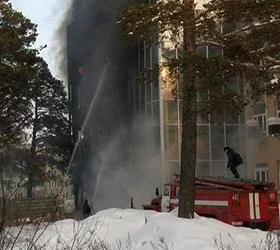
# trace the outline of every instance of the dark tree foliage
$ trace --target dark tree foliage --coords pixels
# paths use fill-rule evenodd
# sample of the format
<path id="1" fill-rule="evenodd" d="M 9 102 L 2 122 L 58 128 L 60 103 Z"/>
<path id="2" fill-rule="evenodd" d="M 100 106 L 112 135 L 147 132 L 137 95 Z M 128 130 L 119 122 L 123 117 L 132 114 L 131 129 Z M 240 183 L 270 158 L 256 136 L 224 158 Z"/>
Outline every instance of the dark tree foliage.
<path id="1" fill-rule="evenodd" d="M 7 0 L 0 0 L 0 109 L 0 154 L 1 173 L 4 166 L 5 170 L 9 171 L 11 165 L 21 167 L 15 169 L 28 176 L 27 189 L 27 193 L 29 197 L 32 195 L 32 189 L 43 173 L 42 166 L 55 166 L 63 170 L 67 165 L 70 152 L 70 140 L 67 103 L 66 94 L 62 82 L 55 79 L 51 74 L 46 63 L 42 58 L 38 57 L 38 50 L 31 48 L 37 38 L 36 26 L 32 23 L 20 13 L 14 10 Z"/>
<path id="2" fill-rule="evenodd" d="M 33 66 L 36 59 L 37 51 L 30 48 L 35 41 L 37 35 L 36 30 L 36 25 L 33 24 L 20 13 L 13 10 L 10 4 L 5 0 L 0 0 L 0 97 L 0 147 L 2 147 L 8 143 L 13 143 L 19 140 L 22 136 L 23 128 L 27 125 L 31 118 L 29 92 L 30 89 L 29 84 L 34 72 Z"/>
<path id="3" fill-rule="evenodd" d="M 39 61 L 36 65 L 36 72 L 35 77 L 31 83 L 32 87 L 31 92 L 33 107 L 33 117 L 31 125 L 32 131 L 32 142 L 36 144 L 36 153 L 47 155 L 54 164 L 60 166 L 60 163 L 64 164 L 69 160 L 65 158 L 65 151 L 69 150 L 69 129 L 67 113 L 68 115 L 68 103 L 64 86 L 63 86 L 62 82 L 54 78 L 50 72 L 46 63 L 43 59 L 39 59 Z"/>
<path id="4" fill-rule="evenodd" d="M 167 58 L 167 62 L 159 67 L 168 68 L 170 73 L 169 79 L 175 83 L 180 82 L 173 86 L 183 100 L 182 146 L 181 159 L 181 183 L 179 205 L 179 217 L 193 217 L 194 211 L 194 193 L 196 142 L 196 113 L 205 116 L 210 114 L 218 121 L 224 119 L 228 112 L 233 111 L 242 112 L 245 106 L 252 102 L 261 99 L 264 94 L 271 95 L 279 95 L 280 88 L 277 73 L 280 66 L 280 0 L 212 0 L 201 9 L 194 9 L 194 0 L 172 0 L 166 1 L 158 0 L 151 3 L 137 3 L 124 10 L 120 15 L 119 22 L 124 28 L 124 35 L 131 39 L 141 39 L 154 42 L 159 43 L 167 39 L 173 42 L 175 47 L 181 51 L 178 57 Z M 244 91 L 238 94 L 232 87 L 230 83 L 233 77 L 239 77 L 244 85 Z M 199 54 L 199 49 L 206 45 L 211 46 L 216 52 L 210 57 Z"/>
<path id="5" fill-rule="evenodd" d="M 30 125 L 31 133 L 31 145 L 30 156 L 31 162 L 27 165 L 28 169 L 29 182 L 28 183 L 28 196 L 31 196 L 34 184 L 34 180 L 40 174 L 41 168 L 43 165 L 55 166 L 59 168 L 63 171 L 67 165 L 69 158 L 71 146 L 70 143 L 68 115 L 66 92 L 61 81 L 55 79 L 51 74 L 46 63 L 43 59 L 38 58 L 38 61 L 35 66 L 36 72 L 35 76 L 31 83 L 31 91 L 30 91 L 33 115 Z"/>

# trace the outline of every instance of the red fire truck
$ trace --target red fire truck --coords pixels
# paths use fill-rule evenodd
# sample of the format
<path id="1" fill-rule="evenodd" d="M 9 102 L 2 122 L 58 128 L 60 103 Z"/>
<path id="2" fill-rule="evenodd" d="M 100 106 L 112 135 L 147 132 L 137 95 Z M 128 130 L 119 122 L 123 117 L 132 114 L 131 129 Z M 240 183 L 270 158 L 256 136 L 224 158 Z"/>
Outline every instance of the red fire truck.
<path id="1" fill-rule="evenodd" d="M 205 178 L 196 178 L 195 199 L 195 211 L 198 215 L 214 218 L 235 226 L 243 226 L 265 230 L 279 230 L 279 216 L 277 192 L 275 188 L 275 184 L 270 182 L 262 182 L 251 180 L 233 180 L 222 177 L 205 177 Z M 162 191 L 162 195 L 152 200 L 151 205 L 143 205 L 143 208 L 148 210 L 165 211 L 167 212 L 172 210 L 178 206 L 179 200 L 179 182 L 175 181 L 174 183 L 165 184 Z"/>

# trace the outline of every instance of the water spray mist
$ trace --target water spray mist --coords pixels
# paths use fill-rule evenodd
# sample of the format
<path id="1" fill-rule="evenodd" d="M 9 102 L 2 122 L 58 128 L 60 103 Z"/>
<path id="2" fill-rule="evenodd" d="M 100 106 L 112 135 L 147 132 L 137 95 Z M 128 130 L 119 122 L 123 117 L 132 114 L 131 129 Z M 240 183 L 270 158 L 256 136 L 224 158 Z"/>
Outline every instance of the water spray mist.
<path id="1" fill-rule="evenodd" d="M 69 173 L 73 160 L 79 145 L 81 140 L 83 139 L 83 137 L 86 125 L 88 121 L 91 114 L 92 109 L 99 94 L 101 87 L 103 84 L 107 71 L 109 66 L 109 62 L 107 62 L 102 72 L 99 83 L 91 102 L 87 113 L 83 123 L 82 126 L 81 130 L 79 133 L 78 138 L 76 143 L 72 154 L 69 163 L 67 170 L 67 174 Z"/>

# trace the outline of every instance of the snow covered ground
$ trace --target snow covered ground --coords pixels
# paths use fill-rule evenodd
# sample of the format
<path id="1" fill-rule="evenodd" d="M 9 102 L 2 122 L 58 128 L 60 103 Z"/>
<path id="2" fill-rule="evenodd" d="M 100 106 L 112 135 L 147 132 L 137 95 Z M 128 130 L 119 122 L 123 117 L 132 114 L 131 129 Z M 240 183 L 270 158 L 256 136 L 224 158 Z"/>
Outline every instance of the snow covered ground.
<path id="1" fill-rule="evenodd" d="M 176 218 L 177 211 L 170 213 L 159 213 L 152 211 L 113 208 L 102 211 L 82 221 L 66 220 L 59 221 L 38 232 L 37 235 L 41 235 L 36 244 L 42 246 L 46 249 L 50 250 L 57 249 L 63 249 L 73 245 L 73 249 L 87 249 L 87 245 L 93 242 L 100 245 L 106 242 L 114 249 L 130 250 L 152 250 L 156 249 L 185 250 L 208 250 L 217 249 L 252 250 L 252 246 L 256 245 L 259 250 L 261 240 L 265 240 L 267 234 L 259 230 L 254 230 L 246 228 L 237 228 L 213 219 L 197 216 L 192 220 Z M 24 231 L 25 237 L 32 237 L 32 230 Z M 224 245 L 224 248 L 215 246 L 215 240 L 219 246 L 220 239 Z M 19 249 L 25 249 L 23 242 Z M 233 248 L 225 248 L 228 244 Z"/>

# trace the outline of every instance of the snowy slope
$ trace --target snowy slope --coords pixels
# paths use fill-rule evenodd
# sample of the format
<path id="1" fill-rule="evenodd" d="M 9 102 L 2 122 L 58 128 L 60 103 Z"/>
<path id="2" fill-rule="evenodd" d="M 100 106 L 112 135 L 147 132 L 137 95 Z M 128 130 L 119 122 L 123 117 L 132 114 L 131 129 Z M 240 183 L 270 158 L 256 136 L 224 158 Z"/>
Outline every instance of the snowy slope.
<path id="1" fill-rule="evenodd" d="M 261 239 L 266 238 L 266 233 L 256 230 L 244 228 L 236 228 L 216 220 L 208 218 L 196 216 L 196 218 L 192 220 L 181 219 L 171 214 L 165 213 L 159 213 L 150 218 L 147 224 L 143 226 L 140 230 L 133 235 L 132 240 L 133 249 L 141 250 L 148 249 L 153 249 L 148 242 L 158 243 L 161 236 L 165 239 L 165 243 L 169 246 L 170 249 L 183 250 L 187 249 L 194 250 L 200 249 L 201 250 L 215 249 L 214 244 L 215 239 L 222 240 L 224 245 L 230 245 L 235 249 L 252 249 L 251 246 L 255 244 L 259 245 Z"/>
<path id="2" fill-rule="evenodd" d="M 232 246 L 232 249 L 250 250 L 252 245 L 259 245 L 260 241 L 266 238 L 266 233 L 259 230 L 254 230 L 246 228 L 239 228 L 231 226 L 216 220 L 197 216 L 193 220 L 176 218 L 176 212 L 170 213 L 158 213 L 151 211 L 124 209 L 117 209 L 113 208 L 99 212 L 83 221 L 79 222 L 68 220 L 59 221 L 50 226 L 43 232 L 42 237 L 38 240 L 38 244 L 45 245 L 45 249 L 62 249 L 66 246 L 72 245 L 74 238 L 74 245 L 80 246 L 80 249 L 86 249 L 86 245 L 90 242 L 94 242 L 99 243 L 105 241 L 112 246 L 122 245 L 121 249 L 142 250 L 166 249 L 179 250 L 202 250 L 223 249 L 215 247 L 214 241 L 222 239 L 223 244 Z"/>

